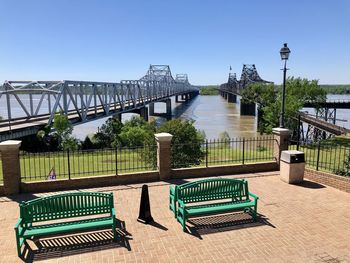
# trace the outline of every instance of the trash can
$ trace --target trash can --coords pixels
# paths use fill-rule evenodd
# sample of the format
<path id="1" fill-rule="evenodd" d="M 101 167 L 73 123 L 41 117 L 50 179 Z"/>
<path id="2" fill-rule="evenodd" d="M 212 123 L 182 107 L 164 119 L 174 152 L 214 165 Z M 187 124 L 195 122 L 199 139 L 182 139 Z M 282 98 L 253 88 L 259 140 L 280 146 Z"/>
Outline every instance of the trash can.
<path id="1" fill-rule="evenodd" d="M 290 150 L 286 151 L 282 151 L 281 153 L 280 166 L 280 179 L 285 182 L 291 184 L 299 183 L 303 181 L 304 176 L 305 164 L 305 157 L 303 152 L 294 150 Z"/>

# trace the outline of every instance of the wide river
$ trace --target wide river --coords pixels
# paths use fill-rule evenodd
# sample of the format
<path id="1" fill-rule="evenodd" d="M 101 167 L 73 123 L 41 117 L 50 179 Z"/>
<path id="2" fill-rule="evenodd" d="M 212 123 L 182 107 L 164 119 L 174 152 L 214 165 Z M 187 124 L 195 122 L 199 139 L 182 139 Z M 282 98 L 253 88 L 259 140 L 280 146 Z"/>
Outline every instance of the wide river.
<path id="1" fill-rule="evenodd" d="M 193 120 L 196 128 L 203 131 L 206 135 L 207 139 L 212 139 L 219 138 L 220 133 L 226 131 L 232 138 L 241 137 L 253 137 L 258 135 L 257 130 L 257 118 L 252 116 L 239 116 L 240 107 L 239 100 L 235 103 L 229 103 L 219 95 L 216 96 L 198 96 L 189 102 L 183 103 L 175 103 L 174 97 L 172 97 L 172 118 L 179 118 L 189 120 Z M 103 124 L 108 118 L 105 118 L 75 126 L 73 132 L 76 137 L 80 139 L 84 139 L 86 135 L 95 133 Z M 343 110 L 339 109 L 337 112 L 338 125 L 346 127 L 350 129 L 350 110 Z M 11 109 L 13 117 L 23 116 L 24 113 L 14 98 L 11 98 Z M 0 115 L 6 118 L 7 114 L 6 99 L 3 95 L 0 99 Z M 350 100 L 350 95 L 328 95 L 328 100 Z M 164 113 L 166 109 L 165 103 L 155 103 L 155 112 Z M 123 123 L 134 114 L 129 113 L 121 115 Z M 163 118 L 155 117 L 150 117 L 155 119 L 158 124 L 165 121 Z M 303 111 L 307 111 L 312 114 L 315 110 L 311 109 L 303 109 Z M 23 100 L 28 108 L 29 100 Z M 43 105 L 42 110 L 47 111 Z M 39 101 L 39 97 L 35 99 Z"/>
<path id="2" fill-rule="evenodd" d="M 172 117 L 189 120 L 193 120 L 196 128 L 205 132 L 207 139 L 212 139 L 219 138 L 220 133 L 226 131 L 232 138 L 241 137 L 251 137 L 258 136 L 257 129 L 257 118 L 250 116 L 240 116 L 240 107 L 239 100 L 235 103 L 228 103 L 225 99 L 218 95 L 219 96 L 198 96 L 190 102 L 184 103 L 175 103 L 174 97 L 172 100 Z M 102 119 L 80 125 L 79 125 L 74 128 L 74 135 L 80 139 L 82 139 L 88 134 L 94 133 L 104 123 L 106 119 Z M 337 112 L 338 125 L 346 127 L 350 129 L 350 110 L 344 110 L 338 109 Z M 328 95 L 328 100 L 350 100 L 350 95 Z M 155 103 L 155 112 L 165 112 L 165 103 Z M 122 121 L 129 119 L 134 114 L 123 114 Z M 156 123 L 161 123 L 164 119 L 156 117 Z M 303 111 L 308 111 L 309 113 L 313 113 L 313 109 L 303 109 Z"/>

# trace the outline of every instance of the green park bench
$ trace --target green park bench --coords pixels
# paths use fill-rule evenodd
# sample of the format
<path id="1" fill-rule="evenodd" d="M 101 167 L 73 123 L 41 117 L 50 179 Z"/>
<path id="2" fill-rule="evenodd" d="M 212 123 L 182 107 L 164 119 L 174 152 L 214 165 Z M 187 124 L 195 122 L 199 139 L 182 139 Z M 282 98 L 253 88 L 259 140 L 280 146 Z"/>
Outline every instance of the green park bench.
<path id="1" fill-rule="evenodd" d="M 213 178 L 186 183 L 178 186 L 170 186 L 170 191 L 169 208 L 173 211 L 177 220 L 183 225 L 183 232 L 186 228 L 186 220 L 190 217 L 237 211 L 241 211 L 248 212 L 256 222 L 257 214 L 257 202 L 259 198 L 248 190 L 248 182 L 244 180 L 232 179 Z M 253 200 L 249 198 L 253 196 Z"/>
<path id="2" fill-rule="evenodd" d="M 113 193 L 75 192 L 77 193 L 69 193 L 54 195 L 23 202 L 19 205 L 20 209 L 20 218 L 15 226 L 15 230 L 18 256 L 21 257 L 21 248 L 24 243 L 27 245 L 26 240 L 38 237 L 57 235 L 65 233 L 112 228 L 114 239 L 116 239 L 116 221 L 113 197 Z M 62 222 L 61 219 L 75 218 L 80 216 L 79 220 Z M 95 215 L 100 215 L 102 216 L 91 218 Z M 59 220 L 61 222 L 51 222 Z"/>

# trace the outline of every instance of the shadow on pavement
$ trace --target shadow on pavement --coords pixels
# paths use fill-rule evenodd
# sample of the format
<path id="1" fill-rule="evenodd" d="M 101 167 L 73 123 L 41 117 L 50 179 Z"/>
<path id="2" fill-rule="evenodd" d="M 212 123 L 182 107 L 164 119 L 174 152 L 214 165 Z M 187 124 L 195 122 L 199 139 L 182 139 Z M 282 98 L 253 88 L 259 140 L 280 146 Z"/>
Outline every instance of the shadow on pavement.
<path id="1" fill-rule="evenodd" d="M 198 218 L 189 218 L 187 228 L 190 234 L 199 238 L 202 239 L 201 235 L 235 230 L 245 228 L 257 227 L 262 226 L 267 226 L 275 228 L 264 215 L 258 213 L 257 221 L 254 221 L 252 217 L 248 214 L 243 212 L 234 213 L 217 215 Z M 192 226 L 188 226 L 189 224 Z"/>
<path id="2" fill-rule="evenodd" d="M 61 237 L 48 238 L 35 240 L 28 242 L 25 247 L 22 258 L 24 262 L 29 262 L 52 259 L 62 257 L 96 251 L 114 248 L 125 248 L 129 251 L 132 251 L 128 240 L 132 240 L 131 234 L 126 231 L 125 226 L 125 222 L 119 220 L 118 224 L 117 235 L 117 240 L 113 241 L 113 235 L 112 230 L 105 230 L 96 232 L 72 235 Z"/>

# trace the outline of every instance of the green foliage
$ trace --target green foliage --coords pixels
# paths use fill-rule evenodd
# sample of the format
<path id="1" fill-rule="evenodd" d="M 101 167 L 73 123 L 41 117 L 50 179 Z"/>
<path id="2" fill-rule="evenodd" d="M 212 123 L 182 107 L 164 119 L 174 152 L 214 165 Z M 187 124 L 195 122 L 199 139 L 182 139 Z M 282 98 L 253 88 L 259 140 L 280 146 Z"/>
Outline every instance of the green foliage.
<path id="1" fill-rule="evenodd" d="M 332 94 L 350 94 L 350 85 L 320 85 L 323 90 L 327 92 L 325 93 Z"/>
<path id="2" fill-rule="evenodd" d="M 97 133 L 93 136 L 92 141 L 96 148 L 105 148 L 116 147 L 116 146 L 121 144 L 121 139 L 119 135 L 123 126 L 123 125 L 117 118 L 113 117 L 107 120 L 101 127 Z"/>
<path id="3" fill-rule="evenodd" d="M 61 137 L 65 135 L 66 134 L 71 134 L 73 129 L 73 128 L 69 121 L 67 116 L 61 111 L 60 113 L 56 113 L 54 116 L 54 120 L 53 127 L 55 130 L 58 136 Z"/>
<path id="4" fill-rule="evenodd" d="M 66 115 L 61 111 L 60 113 L 56 113 L 54 116 L 54 121 L 53 126 L 55 130 L 54 136 L 58 137 L 59 147 L 62 150 L 77 150 L 79 147 L 79 142 L 76 138 L 72 137 L 72 134 L 73 128 Z"/>
<path id="5" fill-rule="evenodd" d="M 218 95 L 219 93 L 218 86 L 214 85 L 208 85 L 210 86 L 205 86 L 200 89 L 200 94 L 203 95 Z"/>
<path id="6" fill-rule="evenodd" d="M 85 150 L 94 149 L 95 147 L 92 141 L 89 136 L 86 136 L 84 140 L 81 144 L 83 150 Z"/>
<path id="7" fill-rule="evenodd" d="M 281 110 L 282 92 L 282 87 L 280 86 L 274 87 L 273 85 L 259 84 L 255 84 L 246 88 L 242 93 L 242 101 L 247 102 L 257 102 L 259 109 L 262 113 L 262 119 L 259 123 L 259 131 L 262 133 L 271 133 L 273 128 L 279 126 L 279 122 Z M 286 82 L 285 109 L 285 127 L 293 129 L 296 123 L 293 119 L 297 118 L 298 112 L 303 106 L 305 101 L 318 102 L 326 101 L 326 92 L 322 89 L 320 87 L 317 80 L 311 80 L 289 77 Z"/>
<path id="8" fill-rule="evenodd" d="M 201 148 L 202 143 L 204 142 L 204 138 L 202 133 L 196 130 L 191 121 L 184 121 L 179 119 L 175 119 L 164 123 L 158 128 L 157 132 L 165 132 L 169 133 L 173 135 L 172 142 L 172 163 L 173 167 L 177 167 L 179 164 L 182 167 L 189 167 L 193 165 L 198 165 L 203 158 L 205 153 Z"/>
<path id="9" fill-rule="evenodd" d="M 155 128 L 153 124 L 150 124 L 142 118 L 137 116 L 137 117 L 133 116 L 130 120 L 126 121 L 124 125 L 121 129 L 120 135 L 121 142 L 123 146 L 134 147 L 146 145 L 154 145 L 155 143 L 154 135 L 155 131 Z"/>

